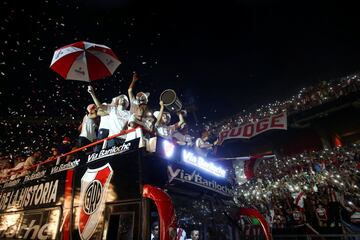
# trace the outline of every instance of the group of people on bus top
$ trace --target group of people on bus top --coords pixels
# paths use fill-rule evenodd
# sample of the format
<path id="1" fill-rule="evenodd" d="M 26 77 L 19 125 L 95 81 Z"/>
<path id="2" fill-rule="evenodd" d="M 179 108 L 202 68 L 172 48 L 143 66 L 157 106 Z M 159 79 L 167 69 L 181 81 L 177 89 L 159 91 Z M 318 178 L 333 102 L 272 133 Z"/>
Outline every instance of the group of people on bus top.
<path id="1" fill-rule="evenodd" d="M 110 104 L 100 102 L 96 96 L 93 87 L 89 86 L 88 90 L 94 102 L 87 107 L 87 113 L 84 117 L 82 123 L 79 127 L 80 134 L 78 142 L 79 147 L 87 145 L 96 140 L 100 140 L 112 135 L 117 134 L 124 130 L 135 128 L 140 126 L 148 132 L 155 132 L 157 136 L 172 140 L 181 145 L 194 145 L 200 154 L 206 155 L 209 150 L 214 146 L 208 142 L 209 134 L 206 130 L 202 134 L 193 144 L 192 137 L 187 134 L 187 129 L 184 117 L 186 111 L 181 111 L 177 112 L 179 120 L 176 124 L 170 124 L 171 116 L 169 112 L 164 111 L 164 105 L 163 100 L 159 102 L 160 107 L 159 111 L 152 113 L 148 106 L 148 99 L 150 94 L 146 92 L 139 92 L 134 96 L 133 91 L 135 84 L 139 78 L 137 73 L 133 73 L 131 84 L 128 89 L 128 95 L 122 94 L 113 98 Z M 126 139 L 126 134 L 110 139 L 107 143 L 107 147 L 111 147 L 123 143 Z M 98 152 L 102 147 L 101 143 L 93 149 Z"/>

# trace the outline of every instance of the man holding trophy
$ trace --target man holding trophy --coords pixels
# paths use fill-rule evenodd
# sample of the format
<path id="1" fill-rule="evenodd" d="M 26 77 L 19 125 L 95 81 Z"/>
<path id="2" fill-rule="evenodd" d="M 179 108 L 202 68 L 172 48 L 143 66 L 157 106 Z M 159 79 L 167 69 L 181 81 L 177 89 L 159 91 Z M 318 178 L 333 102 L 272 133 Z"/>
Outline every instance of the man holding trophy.
<path id="1" fill-rule="evenodd" d="M 175 140 L 180 145 L 191 145 L 191 138 L 189 135 L 185 135 L 179 132 L 179 130 L 183 129 L 185 125 L 184 115 L 185 115 L 187 111 L 181 110 L 182 106 L 181 102 L 177 97 L 175 92 L 171 89 L 166 89 L 160 96 L 160 110 L 153 113 L 156 119 L 155 128 L 157 135 L 167 139 Z M 164 111 L 164 107 L 165 107 L 172 112 L 176 112 L 180 120 L 176 124 L 169 125 L 171 120 L 171 116 L 169 112 Z"/>

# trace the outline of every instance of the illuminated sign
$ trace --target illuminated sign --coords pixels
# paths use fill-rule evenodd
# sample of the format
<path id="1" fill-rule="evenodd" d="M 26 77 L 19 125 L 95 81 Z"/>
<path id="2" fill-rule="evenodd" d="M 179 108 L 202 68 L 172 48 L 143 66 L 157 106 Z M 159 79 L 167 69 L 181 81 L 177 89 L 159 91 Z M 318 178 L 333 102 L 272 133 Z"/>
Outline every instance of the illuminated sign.
<path id="1" fill-rule="evenodd" d="M 183 161 L 187 163 L 197 167 L 201 169 L 219 177 L 223 177 L 224 178 L 226 174 L 226 172 L 222 167 L 218 166 L 217 167 L 214 163 L 206 161 L 204 158 L 196 155 L 191 152 L 184 149 L 183 149 L 182 153 L 183 159 Z"/>
<path id="2" fill-rule="evenodd" d="M 170 183 L 176 180 L 179 182 L 184 183 L 195 185 L 199 187 L 207 189 L 229 197 L 233 195 L 233 191 L 232 187 L 227 184 L 221 179 L 212 179 L 208 177 L 202 176 L 201 172 L 197 170 L 191 170 L 184 168 L 179 165 L 172 165 L 174 166 L 169 165 L 168 168 L 169 183 Z"/>
<path id="3" fill-rule="evenodd" d="M 170 142 L 166 140 L 164 140 L 163 143 L 163 147 L 166 158 L 168 158 L 172 157 L 172 156 L 174 153 L 175 148 L 174 144 L 173 144 Z"/>

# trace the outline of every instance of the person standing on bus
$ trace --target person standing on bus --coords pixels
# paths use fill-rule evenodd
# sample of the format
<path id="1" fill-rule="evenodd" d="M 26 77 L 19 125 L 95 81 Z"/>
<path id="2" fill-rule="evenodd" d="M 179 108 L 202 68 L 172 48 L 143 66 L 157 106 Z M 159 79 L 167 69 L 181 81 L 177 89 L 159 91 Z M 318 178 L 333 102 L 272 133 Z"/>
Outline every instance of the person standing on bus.
<path id="1" fill-rule="evenodd" d="M 133 90 L 135 84 L 138 80 L 139 79 L 138 74 L 134 72 L 132 77 L 132 81 L 128 89 L 128 94 L 130 102 L 130 111 L 131 115 L 128 123 L 128 127 L 130 128 L 134 128 L 137 126 L 141 126 L 146 127 L 146 126 L 143 121 L 149 111 L 147 104 L 150 93 L 146 92 L 138 92 L 134 97 Z"/>
<path id="2" fill-rule="evenodd" d="M 206 157 L 209 153 L 209 152 L 213 150 L 214 144 L 215 146 L 217 142 L 216 140 L 213 144 L 209 142 L 208 143 L 210 133 L 206 130 L 201 133 L 201 137 L 197 138 L 195 142 L 195 151 L 200 155 Z"/>
<path id="3" fill-rule="evenodd" d="M 154 115 L 157 120 L 155 124 L 156 133 L 157 135 L 167 139 L 171 139 L 176 136 L 174 135 L 177 131 L 178 129 L 182 128 L 185 123 L 183 116 L 181 112 L 178 113 L 179 118 L 179 122 L 176 123 L 172 125 L 169 125 L 170 121 L 171 121 L 171 117 L 170 113 L 166 112 L 164 112 L 164 106 L 163 101 L 160 101 L 159 106 L 160 104 L 160 111 L 156 111 L 155 110 Z M 176 138 L 175 138 L 176 141 L 181 140 Z"/>
<path id="4" fill-rule="evenodd" d="M 37 164 L 41 162 L 42 154 L 40 151 L 37 150 L 33 152 L 33 154 L 26 159 L 24 165 L 24 169 L 28 169 Z"/>
<path id="5" fill-rule="evenodd" d="M 97 141 L 107 138 L 109 135 L 109 129 L 111 124 L 111 120 L 109 115 L 107 112 L 100 108 L 97 109 L 97 114 L 100 118 L 100 120 L 98 132 L 97 137 Z M 94 149 L 95 152 L 100 152 L 101 148 L 102 150 L 103 143 L 104 142 L 97 144 Z M 108 105 L 105 101 L 102 105 Z"/>
<path id="6" fill-rule="evenodd" d="M 90 85 L 87 90 L 91 95 L 97 107 L 101 109 L 104 114 L 109 114 L 109 136 L 119 133 L 127 128 L 127 124 L 129 120 L 130 113 L 127 109 L 129 105 L 129 100 L 127 96 L 122 94 L 112 99 L 112 104 L 108 105 L 101 104 L 96 97 L 94 90 Z M 108 148 L 113 146 L 118 145 L 124 142 L 127 136 L 119 136 L 121 137 L 111 139 L 108 143 Z"/>
<path id="7" fill-rule="evenodd" d="M 78 141 L 78 147 L 82 147 L 87 145 L 94 141 L 96 138 L 96 131 L 97 125 L 95 121 L 96 117 L 97 117 L 96 110 L 96 106 L 95 104 L 91 104 L 87 106 L 87 112 L 88 112 L 84 117 L 82 122 L 79 128 L 80 133 Z"/>

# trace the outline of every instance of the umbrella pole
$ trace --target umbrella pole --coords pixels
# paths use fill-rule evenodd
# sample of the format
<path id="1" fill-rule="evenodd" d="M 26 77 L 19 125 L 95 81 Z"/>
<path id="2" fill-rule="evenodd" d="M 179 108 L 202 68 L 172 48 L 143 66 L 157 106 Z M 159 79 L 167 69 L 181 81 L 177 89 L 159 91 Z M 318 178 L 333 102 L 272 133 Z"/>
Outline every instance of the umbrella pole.
<path id="1" fill-rule="evenodd" d="M 89 81 L 88 84 L 88 91 L 91 87 L 93 90 L 93 87 L 91 83 L 91 81 Z"/>

